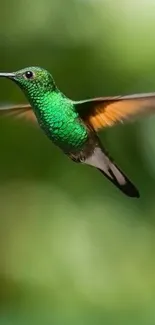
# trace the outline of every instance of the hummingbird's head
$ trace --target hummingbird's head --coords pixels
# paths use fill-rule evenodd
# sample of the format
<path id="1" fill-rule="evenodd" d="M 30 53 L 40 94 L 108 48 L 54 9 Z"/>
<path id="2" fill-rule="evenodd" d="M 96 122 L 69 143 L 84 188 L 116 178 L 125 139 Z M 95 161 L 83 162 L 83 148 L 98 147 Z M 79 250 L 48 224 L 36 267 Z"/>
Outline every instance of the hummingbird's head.
<path id="1" fill-rule="evenodd" d="M 29 67 L 17 71 L 12 73 L 0 73 L 0 77 L 5 77 L 10 79 L 14 81 L 24 92 L 26 96 L 30 99 L 34 99 L 41 96 L 48 92 L 55 91 L 56 87 L 54 80 L 51 74 L 46 70 L 42 68 L 38 67 Z"/>

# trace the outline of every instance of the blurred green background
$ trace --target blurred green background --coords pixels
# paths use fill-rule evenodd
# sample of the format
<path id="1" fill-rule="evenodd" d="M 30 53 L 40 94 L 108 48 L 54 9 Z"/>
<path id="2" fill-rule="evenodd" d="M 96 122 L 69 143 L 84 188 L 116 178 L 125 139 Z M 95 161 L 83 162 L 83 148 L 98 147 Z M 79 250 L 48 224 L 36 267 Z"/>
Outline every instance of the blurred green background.
<path id="1" fill-rule="evenodd" d="M 141 195 L 140 200 L 128 199 L 94 169 L 72 163 L 47 139 L 40 129 L 22 120 L 0 119 L 0 311 L 0 325 L 102 325 L 155 325 L 155 118 L 154 116 L 123 126 L 118 126 L 101 133 L 101 139 L 119 165 L 139 188 Z M 51 71 L 57 84 L 66 95 L 73 99 L 82 99 L 95 96 L 103 96 L 155 91 L 155 0 L 111 0 L 107 1 L 87 0 L 4 0 L 0 0 L 0 71 L 12 71 L 28 66 L 39 65 Z M 7 80 L 0 80 L 0 103 L 23 103 L 26 99 L 16 85 Z"/>

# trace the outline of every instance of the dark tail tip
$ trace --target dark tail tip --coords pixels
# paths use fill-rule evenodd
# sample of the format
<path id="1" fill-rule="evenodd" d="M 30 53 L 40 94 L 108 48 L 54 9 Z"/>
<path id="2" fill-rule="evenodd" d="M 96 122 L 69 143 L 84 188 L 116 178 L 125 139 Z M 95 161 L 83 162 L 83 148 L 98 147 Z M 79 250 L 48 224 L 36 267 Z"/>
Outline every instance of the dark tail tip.
<path id="1" fill-rule="evenodd" d="M 140 198 L 140 194 L 136 187 L 129 181 L 126 181 L 128 182 L 124 185 L 119 187 L 122 192 L 125 192 L 123 193 L 130 197 L 136 198 Z"/>
<path id="2" fill-rule="evenodd" d="M 103 170 L 102 170 L 98 168 L 99 171 L 105 176 L 120 190 L 126 195 L 129 197 L 136 198 L 140 198 L 140 194 L 136 187 L 132 184 L 130 180 L 121 172 L 125 179 L 125 184 L 120 184 L 112 172 L 113 176 L 113 178 L 108 177 Z M 118 170 L 120 171 L 119 168 Z"/>

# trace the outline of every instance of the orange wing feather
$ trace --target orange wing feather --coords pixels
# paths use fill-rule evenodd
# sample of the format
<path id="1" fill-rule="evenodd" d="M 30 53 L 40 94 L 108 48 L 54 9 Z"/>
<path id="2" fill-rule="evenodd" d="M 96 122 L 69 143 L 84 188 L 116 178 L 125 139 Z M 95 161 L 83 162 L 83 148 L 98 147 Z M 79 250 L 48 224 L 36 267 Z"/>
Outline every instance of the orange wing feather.
<path id="1" fill-rule="evenodd" d="M 92 99 L 92 100 L 78 102 L 78 111 L 82 119 L 88 124 L 96 130 L 106 127 L 112 126 L 118 122 L 122 122 L 126 120 L 130 120 L 135 117 L 141 115 L 147 115 L 151 113 L 155 113 L 155 93 L 147 93 L 149 94 L 134 95 L 126 96 L 122 96 L 103 98 Z"/>
<path id="2" fill-rule="evenodd" d="M 147 115 L 155 112 L 155 93 L 146 93 L 148 94 L 132 95 L 128 96 L 106 97 L 96 98 L 84 101 L 80 101 L 74 103 L 78 111 L 81 118 L 94 129 L 98 130 L 102 128 L 112 126 L 117 123 L 132 119 L 140 115 Z M 15 116 L 18 118 L 25 118 L 30 121 L 37 122 L 37 120 L 29 104 L 21 104 L 23 105 L 6 106 L 0 107 L 0 115 L 11 116 Z"/>

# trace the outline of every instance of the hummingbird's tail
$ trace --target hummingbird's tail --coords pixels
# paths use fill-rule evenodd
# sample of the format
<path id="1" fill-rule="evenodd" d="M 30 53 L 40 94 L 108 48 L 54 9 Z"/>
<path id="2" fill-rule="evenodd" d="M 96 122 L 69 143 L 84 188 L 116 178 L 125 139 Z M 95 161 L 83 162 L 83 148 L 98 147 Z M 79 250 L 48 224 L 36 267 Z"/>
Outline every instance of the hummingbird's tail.
<path id="1" fill-rule="evenodd" d="M 99 147 L 96 147 L 92 155 L 87 158 L 86 157 L 85 163 L 87 164 L 95 167 L 105 176 L 126 195 L 132 197 L 138 197 L 140 196 L 138 191 L 136 188 L 127 177 L 116 165 L 108 155 L 105 151 L 105 150 L 98 146 Z"/>

